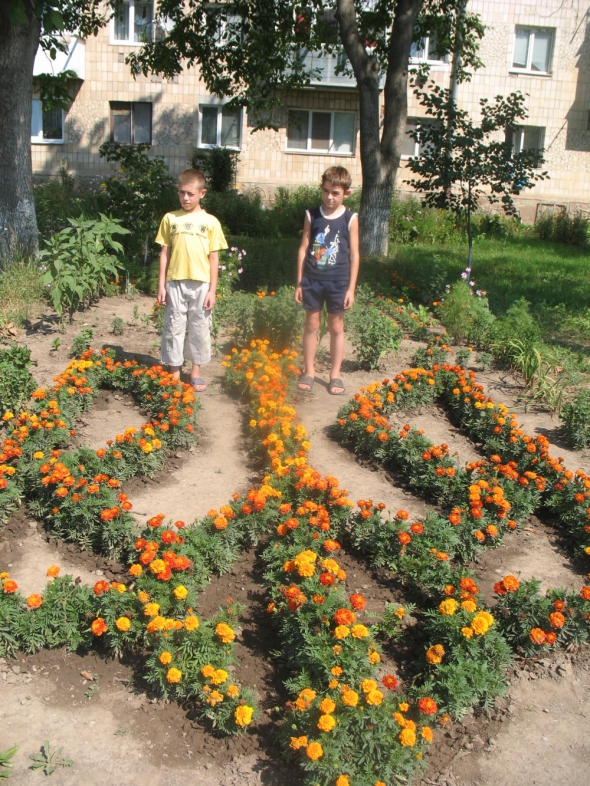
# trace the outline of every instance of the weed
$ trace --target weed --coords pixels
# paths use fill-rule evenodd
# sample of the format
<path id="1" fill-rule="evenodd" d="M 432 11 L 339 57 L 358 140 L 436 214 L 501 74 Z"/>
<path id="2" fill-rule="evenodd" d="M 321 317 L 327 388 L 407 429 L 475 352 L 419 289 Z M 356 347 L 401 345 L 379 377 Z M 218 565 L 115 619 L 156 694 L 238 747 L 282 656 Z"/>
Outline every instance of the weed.
<path id="1" fill-rule="evenodd" d="M 92 328 L 84 328 L 74 339 L 70 351 L 70 357 L 78 357 L 90 348 L 94 336 L 94 332 Z"/>
<path id="2" fill-rule="evenodd" d="M 125 325 L 123 319 L 119 317 L 115 317 L 111 324 L 111 332 L 116 336 L 120 336 L 124 334 Z"/>
<path id="3" fill-rule="evenodd" d="M 483 371 L 488 370 L 492 365 L 494 360 L 493 355 L 489 352 L 483 351 L 478 353 L 476 360 L 478 365 L 478 368 Z"/>
<path id="4" fill-rule="evenodd" d="M 362 368 L 371 370 L 378 369 L 383 358 L 391 351 L 397 351 L 404 334 L 398 324 L 374 306 L 370 306 L 361 312 L 353 322 L 353 335 L 351 340 L 357 352 L 357 358 Z"/>
<path id="5" fill-rule="evenodd" d="M 31 364 L 30 351 L 27 347 L 14 345 L 8 349 L 0 350 L 0 409 L 4 412 L 11 411 L 16 412 L 20 410 L 37 386 L 35 381 L 28 369 Z"/>
<path id="6" fill-rule="evenodd" d="M 41 769 L 46 776 L 50 775 L 58 768 L 64 768 L 73 766 L 74 762 L 70 759 L 61 757 L 62 747 L 52 750 L 48 741 L 45 741 L 40 749 L 40 753 L 30 755 L 29 758 L 34 762 L 29 769 L 36 770 Z"/>
<path id="7" fill-rule="evenodd" d="M 462 349 L 457 352 L 456 357 L 456 361 L 459 366 L 466 368 L 469 363 L 471 358 L 471 354 L 472 354 L 470 349 Z"/>
<path id="8" fill-rule="evenodd" d="M 60 347 L 62 342 L 60 338 L 56 337 L 53 341 L 51 345 L 51 349 L 52 351 L 56 351 Z"/>
<path id="9" fill-rule="evenodd" d="M 40 312 L 43 306 L 44 290 L 40 280 L 40 270 L 37 263 L 32 257 L 22 256 L 14 261 L 0 273 L 0 327 L 11 323 L 21 326 Z"/>
<path id="10" fill-rule="evenodd" d="M 575 450 L 580 450 L 590 445 L 590 391 L 586 390 L 582 390 L 576 395 L 572 401 L 565 403 L 562 410 L 561 417 L 563 424 L 563 431 L 568 444 Z"/>
<path id="11" fill-rule="evenodd" d="M 13 748 L 0 752 L 0 780 L 6 779 L 10 776 L 10 772 L 14 766 L 13 762 L 10 761 L 17 751 L 19 747 L 15 746 Z"/>

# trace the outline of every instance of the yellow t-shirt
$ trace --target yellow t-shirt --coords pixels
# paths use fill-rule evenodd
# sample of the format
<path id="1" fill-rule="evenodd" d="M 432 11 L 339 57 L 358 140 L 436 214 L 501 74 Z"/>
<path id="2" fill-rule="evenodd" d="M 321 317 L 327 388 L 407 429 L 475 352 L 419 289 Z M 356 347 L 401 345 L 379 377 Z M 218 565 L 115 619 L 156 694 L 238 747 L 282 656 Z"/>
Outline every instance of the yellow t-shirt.
<path id="1" fill-rule="evenodd" d="M 209 283 L 211 279 L 209 253 L 228 248 L 219 220 L 203 210 L 190 212 L 180 209 L 166 214 L 162 219 L 155 242 L 171 248 L 171 257 L 167 272 L 166 280 L 195 280 Z"/>

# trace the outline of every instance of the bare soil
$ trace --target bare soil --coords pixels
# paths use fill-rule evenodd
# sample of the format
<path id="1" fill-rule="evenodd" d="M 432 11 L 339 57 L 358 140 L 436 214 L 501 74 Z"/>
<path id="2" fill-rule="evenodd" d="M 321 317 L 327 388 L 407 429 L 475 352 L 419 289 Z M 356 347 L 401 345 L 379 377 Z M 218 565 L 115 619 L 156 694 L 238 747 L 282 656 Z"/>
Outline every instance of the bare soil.
<path id="1" fill-rule="evenodd" d="M 58 786 L 117 786 L 194 784 L 198 786 L 296 786 L 299 774 L 281 760 L 273 741 L 280 707 L 285 701 L 283 664 L 277 654 L 280 647 L 268 619 L 258 549 L 245 552 L 228 575 L 214 579 L 199 597 L 200 612 L 207 617 L 229 599 L 247 604 L 236 649 L 236 678 L 256 688 L 263 712 L 247 734 L 231 740 L 217 738 L 206 725 L 195 720 L 194 708 L 154 700 L 141 679 L 141 660 L 108 660 L 99 650 L 81 654 L 49 650 L 0 664 L 2 707 L 0 751 L 18 744 L 11 784 L 37 783 L 41 775 L 28 769 L 30 756 L 47 740 L 75 762 L 72 768 L 56 770 L 51 781 Z M 590 781 L 590 751 L 585 721 L 590 715 L 588 651 L 574 653 L 558 652 L 536 662 L 515 662 L 509 692 L 489 718 L 479 714 L 438 732 L 420 786 L 432 783 L 451 786 L 586 786 Z M 169 455 L 165 466 L 153 479 L 137 478 L 126 485 L 139 524 L 155 513 L 190 522 L 258 480 L 257 468 L 248 455 L 243 405 L 222 393 L 220 356 L 202 370 L 210 386 L 202 396 L 197 447 Z M 381 373 L 360 371 L 349 346 L 342 375 L 347 389 L 344 398 L 327 394 L 328 368 L 318 364 L 313 394 L 299 396 L 298 415 L 311 434 L 310 463 L 321 472 L 335 475 L 355 499 L 382 501 L 394 512 L 402 507 L 415 517 L 427 511 L 423 501 L 396 485 L 388 474 L 358 459 L 332 439 L 330 428 L 342 403 L 362 386 L 410 367 L 412 355 L 420 343 L 404 340 L 398 356 L 391 356 Z M 134 301 L 107 297 L 60 332 L 50 313 L 22 336 L 37 363 L 34 373 L 39 384 L 46 385 L 67 365 L 69 345 L 82 327 L 93 327 L 95 348 L 110 344 L 146 363 L 159 363 L 158 333 L 132 317 L 136 305 L 140 315 L 149 313 L 152 301 L 140 296 Z M 54 563 L 88 583 L 122 574 L 124 567 L 51 538 L 23 508 L 0 533 L 0 570 L 8 569 L 27 594 L 43 589 L 47 567 Z M 585 580 L 581 567 L 574 563 L 551 522 L 533 518 L 525 531 L 508 537 L 504 545 L 483 555 L 475 567 L 484 595 L 491 600 L 493 582 L 506 573 L 538 578 L 543 585 L 578 589 Z M 99 447 L 125 427 L 142 425 L 144 415 L 130 398 L 104 390 L 78 426 L 78 443 Z M 522 412 L 520 380 L 503 372 L 477 374 L 493 397 L 514 408 L 528 433 L 546 433 L 569 468 L 590 466 L 590 455 L 566 451 L 558 442 L 557 424 L 545 412 Z M 350 554 L 342 556 L 350 587 L 368 598 L 367 612 L 381 612 L 387 602 L 408 602 L 393 575 L 373 571 Z M 478 456 L 475 447 L 449 423 L 442 409 L 402 415 L 437 443 L 446 442 L 462 464 Z M 387 649 L 384 668 L 408 680 L 421 642 L 411 626 L 404 640 Z M 127 323 L 122 337 L 109 332 L 115 315 Z M 55 337 L 63 342 L 57 350 L 50 350 Z M 82 670 L 98 677 L 91 682 L 81 674 Z"/>

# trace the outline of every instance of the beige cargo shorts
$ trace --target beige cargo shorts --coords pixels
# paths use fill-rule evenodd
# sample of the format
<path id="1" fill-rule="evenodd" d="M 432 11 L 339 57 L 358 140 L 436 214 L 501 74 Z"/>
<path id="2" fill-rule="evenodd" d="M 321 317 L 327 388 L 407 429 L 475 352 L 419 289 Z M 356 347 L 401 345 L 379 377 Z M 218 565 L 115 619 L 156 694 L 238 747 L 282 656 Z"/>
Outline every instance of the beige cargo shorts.
<path id="1" fill-rule="evenodd" d="M 197 365 L 207 364 L 211 358 L 211 338 L 210 334 L 212 321 L 211 310 L 205 311 L 203 305 L 209 289 L 209 283 L 190 280 L 180 280 L 166 282 L 166 314 L 161 346 L 161 356 L 163 364 L 181 367 L 185 359 Z"/>

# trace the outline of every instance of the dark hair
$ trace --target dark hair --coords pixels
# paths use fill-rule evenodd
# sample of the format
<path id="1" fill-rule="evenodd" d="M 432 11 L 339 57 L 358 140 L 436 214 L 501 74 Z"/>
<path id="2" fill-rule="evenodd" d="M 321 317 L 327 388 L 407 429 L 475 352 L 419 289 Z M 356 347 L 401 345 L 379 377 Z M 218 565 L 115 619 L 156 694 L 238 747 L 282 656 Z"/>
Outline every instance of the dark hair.
<path id="1" fill-rule="evenodd" d="M 346 168 L 339 166 L 331 166 L 322 174 L 322 186 L 327 181 L 336 186 L 342 186 L 345 191 L 350 189 L 352 183 L 352 179 L 350 174 Z"/>

